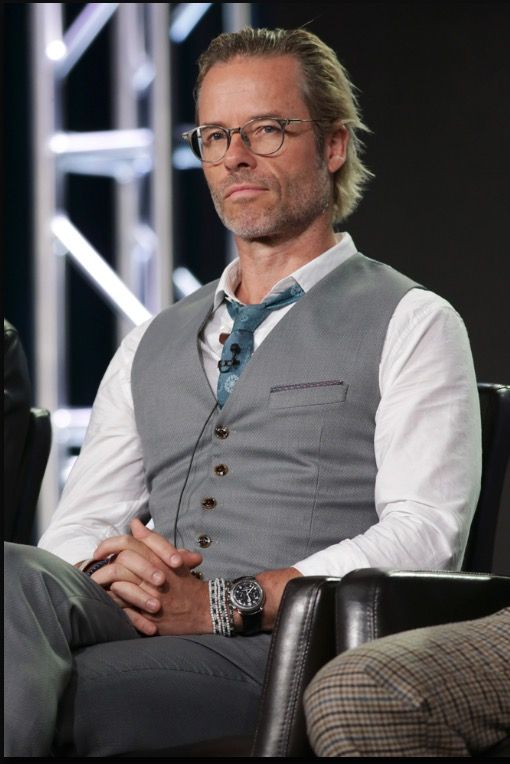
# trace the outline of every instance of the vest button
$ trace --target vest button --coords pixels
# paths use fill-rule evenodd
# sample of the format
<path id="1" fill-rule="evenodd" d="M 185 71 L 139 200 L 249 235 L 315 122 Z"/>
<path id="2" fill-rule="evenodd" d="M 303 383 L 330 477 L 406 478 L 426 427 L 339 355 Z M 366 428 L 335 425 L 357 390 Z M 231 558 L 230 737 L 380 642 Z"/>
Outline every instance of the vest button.
<path id="1" fill-rule="evenodd" d="M 200 535 L 197 540 L 200 547 L 203 548 L 207 548 L 211 545 L 212 541 L 212 540 L 209 536 L 204 534 L 205 535 Z"/>
<path id="2" fill-rule="evenodd" d="M 196 570 L 196 569 L 191 571 L 191 574 L 198 579 L 201 580 L 203 579 L 204 575 L 200 570 Z"/>
<path id="3" fill-rule="evenodd" d="M 225 476 L 228 472 L 229 470 L 227 465 L 222 464 L 215 466 L 214 470 L 217 476 Z"/>
<path id="4" fill-rule="evenodd" d="M 206 497 L 202 499 L 201 504 L 202 508 L 206 510 L 210 510 L 215 508 L 217 504 L 217 501 L 212 497 Z"/>
<path id="5" fill-rule="evenodd" d="M 220 439 L 226 439 L 229 435 L 229 428 L 226 426 L 221 425 L 217 425 L 215 428 L 215 435 Z"/>

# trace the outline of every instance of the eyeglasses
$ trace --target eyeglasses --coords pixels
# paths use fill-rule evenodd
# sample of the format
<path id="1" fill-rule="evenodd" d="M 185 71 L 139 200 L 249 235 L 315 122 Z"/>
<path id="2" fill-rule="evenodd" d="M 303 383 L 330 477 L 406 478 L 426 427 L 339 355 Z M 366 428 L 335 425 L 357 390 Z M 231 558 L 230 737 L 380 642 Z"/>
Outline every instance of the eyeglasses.
<path id="1" fill-rule="evenodd" d="M 248 121 L 242 126 L 235 128 L 227 128 L 216 125 L 202 125 L 183 133 L 182 137 L 186 140 L 195 156 L 203 162 L 214 163 L 221 161 L 227 153 L 233 135 L 238 133 L 246 147 L 255 155 L 266 156 L 273 154 L 279 150 L 283 144 L 287 126 L 292 123 L 312 123 L 318 120 L 306 119 L 282 119 L 274 117 L 257 117 Z"/>

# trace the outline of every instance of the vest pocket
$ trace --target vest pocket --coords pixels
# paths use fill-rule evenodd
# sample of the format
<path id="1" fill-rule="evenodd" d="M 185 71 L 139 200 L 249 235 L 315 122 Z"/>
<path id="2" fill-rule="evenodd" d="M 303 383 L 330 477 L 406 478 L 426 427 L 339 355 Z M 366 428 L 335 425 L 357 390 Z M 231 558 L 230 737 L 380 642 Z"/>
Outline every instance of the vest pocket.
<path id="1" fill-rule="evenodd" d="M 325 380 L 316 382 L 307 382 L 294 384 L 274 386 L 270 388 L 269 408 L 285 408 L 299 406 L 319 405 L 330 403 L 339 403 L 346 399 L 347 391 L 349 386 L 343 380 Z"/>

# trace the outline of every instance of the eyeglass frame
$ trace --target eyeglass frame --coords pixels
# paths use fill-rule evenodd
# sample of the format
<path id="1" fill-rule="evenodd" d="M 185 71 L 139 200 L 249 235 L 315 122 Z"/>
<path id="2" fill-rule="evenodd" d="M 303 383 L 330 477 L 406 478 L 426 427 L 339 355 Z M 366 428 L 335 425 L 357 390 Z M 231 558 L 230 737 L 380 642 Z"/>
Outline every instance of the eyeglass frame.
<path id="1" fill-rule="evenodd" d="M 234 128 L 229 128 L 213 123 L 206 123 L 198 126 L 181 134 L 188 144 L 194 155 L 202 162 L 210 164 L 215 164 L 223 160 L 228 151 L 231 144 L 232 135 L 238 133 L 243 143 L 251 152 L 257 156 L 271 156 L 282 148 L 285 138 L 285 131 L 288 125 L 292 123 L 318 123 L 320 120 L 310 119 L 288 118 L 281 118 L 271 115 L 254 117 L 248 120 L 241 126 Z M 247 142 L 248 138 L 244 136 L 244 128 L 252 122 L 259 121 L 264 119 L 276 121 L 280 126 L 282 139 L 280 145 L 271 152 L 262 154 L 253 150 Z M 220 158 L 213 160 L 206 160 L 196 154 L 193 148 L 193 134 L 206 127 L 215 127 L 220 129 L 227 134 L 227 145 L 224 153 Z"/>

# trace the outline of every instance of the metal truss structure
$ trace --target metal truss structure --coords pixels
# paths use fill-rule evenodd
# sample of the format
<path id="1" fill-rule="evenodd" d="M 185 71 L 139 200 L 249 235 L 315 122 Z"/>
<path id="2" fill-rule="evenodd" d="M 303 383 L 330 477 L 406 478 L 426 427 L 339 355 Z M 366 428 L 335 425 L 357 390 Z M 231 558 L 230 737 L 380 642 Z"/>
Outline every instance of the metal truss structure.
<path id="1" fill-rule="evenodd" d="M 85 278 L 83 287 L 92 286 L 113 309 L 117 317 L 118 338 L 171 303 L 174 291 L 179 298 L 201 285 L 186 267 L 173 268 L 174 230 L 172 219 L 172 163 L 177 170 L 192 167 L 197 163 L 172 146 L 172 135 L 176 132 L 170 105 L 171 80 L 170 45 L 183 45 L 190 31 L 205 15 L 212 3 L 87 3 L 68 27 L 64 30 L 64 3 L 32 3 L 32 70 L 34 195 L 35 371 L 36 401 L 52 411 L 53 444 L 39 500 L 37 536 L 45 529 L 58 501 L 75 452 L 81 448 L 91 409 L 76 409 L 69 406 L 66 340 L 66 261 L 77 267 Z M 110 130 L 94 132 L 65 132 L 64 86 L 71 71 L 106 25 L 113 24 L 112 91 L 114 101 L 114 126 Z M 115 181 L 115 268 L 111 267 L 70 218 L 67 209 L 67 175 L 107 176 Z M 224 30 L 231 31 L 251 22 L 251 3 L 221 3 Z"/>

